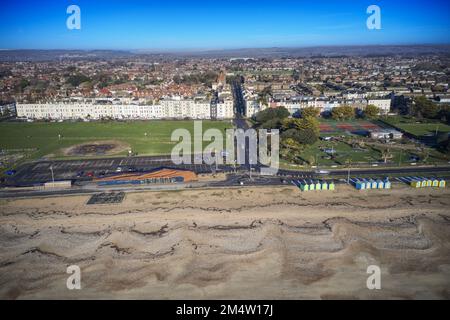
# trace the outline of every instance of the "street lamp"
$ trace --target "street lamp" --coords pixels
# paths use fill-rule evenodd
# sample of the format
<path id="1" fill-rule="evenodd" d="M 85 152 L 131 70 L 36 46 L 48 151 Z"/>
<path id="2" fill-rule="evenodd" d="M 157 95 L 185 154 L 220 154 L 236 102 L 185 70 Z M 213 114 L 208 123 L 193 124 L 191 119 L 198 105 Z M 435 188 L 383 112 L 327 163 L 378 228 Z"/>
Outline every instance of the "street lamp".
<path id="1" fill-rule="evenodd" d="M 54 183 L 55 182 L 54 178 L 54 174 L 52 165 L 50 165 L 50 169 L 52 177 L 52 182 Z"/>
<path id="2" fill-rule="evenodd" d="M 348 170 L 347 179 L 347 184 L 350 184 L 350 179 L 351 163 L 351 159 L 347 159 Z"/>

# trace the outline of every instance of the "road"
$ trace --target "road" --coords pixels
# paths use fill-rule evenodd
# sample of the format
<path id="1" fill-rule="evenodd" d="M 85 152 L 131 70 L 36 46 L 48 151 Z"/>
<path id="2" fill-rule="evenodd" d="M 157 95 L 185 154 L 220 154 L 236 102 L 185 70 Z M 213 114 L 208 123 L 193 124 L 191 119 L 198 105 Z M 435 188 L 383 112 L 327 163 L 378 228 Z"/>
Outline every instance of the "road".
<path id="1" fill-rule="evenodd" d="M 246 107 L 245 102 L 245 98 L 244 100 L 241 84 L 238 80 L 235 79 L 232 83 L 231 85 L 232 87 L 232 91 L 234 99 L 235 105 L 235 113 L 238 117 L 240 116 L 241 117 L 245 116 L 245 109 Z"/>

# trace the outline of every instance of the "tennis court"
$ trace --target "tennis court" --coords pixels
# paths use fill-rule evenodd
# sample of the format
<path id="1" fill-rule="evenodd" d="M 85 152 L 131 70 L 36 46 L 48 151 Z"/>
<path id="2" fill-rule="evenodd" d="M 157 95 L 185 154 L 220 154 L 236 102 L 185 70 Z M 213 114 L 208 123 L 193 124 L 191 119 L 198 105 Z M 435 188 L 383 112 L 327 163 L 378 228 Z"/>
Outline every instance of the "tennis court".
<path id="1" fill-rule="evenodd" d="M 380 125 L 370 121 L 364 120 L 356 120 L 342 121 L 338 121 L 323 119 L 320 124 L 320 130 L 322 134 L 331 134 L 358 133 L 364 131 L 375 130 L 383 128 Z"/>

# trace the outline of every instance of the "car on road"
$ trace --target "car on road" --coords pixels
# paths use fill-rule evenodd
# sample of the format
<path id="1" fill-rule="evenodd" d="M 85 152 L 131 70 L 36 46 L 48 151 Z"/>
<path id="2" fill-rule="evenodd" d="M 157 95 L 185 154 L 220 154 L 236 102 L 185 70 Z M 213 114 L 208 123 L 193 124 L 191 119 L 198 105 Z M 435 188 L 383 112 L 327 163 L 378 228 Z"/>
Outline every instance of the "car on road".
<path id="1" fill-rule="evenodd" d="M 94 172 L 89 172 L 85 175 L 88 177 L 94 177 Z"/>
<path id="2" fill-rule="evenodd" d="M 123 171 L 122 167 L 117 167 L 119 168 L 116 168 L 115 172 L 119 173 Z"/>
<path id="3" fill-rule="evenodd" d="M 84 171 L 79 171 L 81 172 L 78 172 L 76 176 L 77 178 L 81 178 L 84 174 Z"/>

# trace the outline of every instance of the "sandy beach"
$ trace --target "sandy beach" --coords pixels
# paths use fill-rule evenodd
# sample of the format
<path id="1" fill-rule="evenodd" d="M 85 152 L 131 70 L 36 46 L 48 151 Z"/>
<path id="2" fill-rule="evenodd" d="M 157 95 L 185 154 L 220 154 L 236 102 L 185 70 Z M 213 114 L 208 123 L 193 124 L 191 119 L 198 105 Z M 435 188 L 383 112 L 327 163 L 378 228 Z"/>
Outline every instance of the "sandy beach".
<path id="1" fill-rule="evenodd" d="M 7 200 L 0 200 L 0 299 L 282 299 L 450 299 L 450 190 L 416 189 L 397 187 L 391 191 L 377 190 L 358 192 L 346 186 L 339 186 L 338 191 L 327 193 L 301 193 L 296 187 L 276 187 L 129 193 L 120 205 L 87 205 L 90 196 L 76 196 Z M 381 290 L 369 290 L 366 286 L 368 265 L 379 265 L 382 271 Z M 81 269 L 81 290 L 68 290 L 66 267 L 77 264 Z"/>

